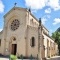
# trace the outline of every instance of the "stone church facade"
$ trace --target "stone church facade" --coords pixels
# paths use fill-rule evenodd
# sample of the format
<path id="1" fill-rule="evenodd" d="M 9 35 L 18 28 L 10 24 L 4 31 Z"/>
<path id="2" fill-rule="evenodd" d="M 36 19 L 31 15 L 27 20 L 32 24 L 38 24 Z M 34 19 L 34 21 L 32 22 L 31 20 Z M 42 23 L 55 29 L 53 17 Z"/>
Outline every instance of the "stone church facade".
<path id="1" fill-rule="evenodd" d="M 29 57 L 31 54 L 33 57 L 37 57 L 38 54 L 39 56 L 39 57 L 43 58 L 47 57 L 46 58 L 54 56 L 57 54 L 57 45 L 49 35 L 49 31 L 41 24 L 41 20 L 37 21 L 39 20 L 31 13 L 31 11 L 25 8 L 15 7 L 13 7 L 8 13 L 4 15 L 4 25 L 3 29 L 0 33 L 0 54 L 4 55 L 8 55 L 12 54 L 12 53 L 17 55 L 18 56 L 22 55 L 21 54 L 25 57 Z"/>

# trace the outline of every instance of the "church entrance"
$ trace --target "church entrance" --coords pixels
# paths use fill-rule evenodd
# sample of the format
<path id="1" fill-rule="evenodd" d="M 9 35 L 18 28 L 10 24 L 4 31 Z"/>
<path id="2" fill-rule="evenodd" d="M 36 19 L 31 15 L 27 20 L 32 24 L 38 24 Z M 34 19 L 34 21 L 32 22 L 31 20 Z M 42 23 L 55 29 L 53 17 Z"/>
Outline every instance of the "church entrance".
<path id="1" fill-rule="evenodd" d="M 14 54 L 15 56 L 17 49 L 17 44 L 12 44 L 12 54 Z"/>

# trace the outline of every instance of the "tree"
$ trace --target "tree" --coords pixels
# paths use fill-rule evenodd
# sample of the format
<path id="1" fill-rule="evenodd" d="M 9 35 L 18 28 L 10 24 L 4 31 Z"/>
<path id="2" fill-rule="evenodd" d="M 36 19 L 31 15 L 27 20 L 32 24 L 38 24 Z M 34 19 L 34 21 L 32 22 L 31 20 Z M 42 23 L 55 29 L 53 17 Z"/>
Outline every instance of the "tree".
<path id="1" fill-rule="evenodd" d="M 59 56 L 60 54 L 60 28 L 58 28 L 53 34 L 52 32 L 52 36 L 55 40 L 54 41 L 58 44 Z"/>
<path id="2" fill-rule="evenodd" d="M 56 30 L 59 32 L 60 32 L 60 27 Z"/>

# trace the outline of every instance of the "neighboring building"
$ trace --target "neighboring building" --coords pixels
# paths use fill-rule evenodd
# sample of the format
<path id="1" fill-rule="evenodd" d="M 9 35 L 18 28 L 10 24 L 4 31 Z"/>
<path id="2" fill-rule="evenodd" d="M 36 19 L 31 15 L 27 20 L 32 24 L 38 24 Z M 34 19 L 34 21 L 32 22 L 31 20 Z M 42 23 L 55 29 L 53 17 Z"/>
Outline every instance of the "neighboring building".
<path id="1" fill-rule="evenodd" d="M 0 53 L 3 55 L 8 55 L 12 53 L 17 55 L 18 56 L 22 55 L 21 54 L 25 57 L 30 57 L 31 53 L 33 57 L 37 57 L 37 53 L 41 58 L 45 58 L 46 56 L 46 58 L 56 55 L 57 51 L 56 53 L 57 49 L 56 51 L 55 46 L 56 48 L 55 43 L 53 40 L 49 35 L 49 31 L 41 24 L 41 20 L 39 24 L 39 22 L 36 18 L 36 17 L 33 16 L 30 10 L 26 9 L 27 8 L 13 7 L 8 13 L 4 15 L 4 26 L 3 30 L 0 34 Z"/>

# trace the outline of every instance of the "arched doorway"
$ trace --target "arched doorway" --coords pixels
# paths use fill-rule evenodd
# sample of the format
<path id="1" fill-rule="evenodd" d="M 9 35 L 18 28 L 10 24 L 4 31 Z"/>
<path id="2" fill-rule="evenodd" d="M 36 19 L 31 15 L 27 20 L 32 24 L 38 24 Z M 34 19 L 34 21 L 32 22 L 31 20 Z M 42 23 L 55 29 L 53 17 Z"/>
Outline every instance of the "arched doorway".
<path id="1" fill-rule="evenodd" d="M 12 48 L 11 53 L 15 55 L 16 55 L 17 49 L 17 44 L 12 44 Z"/>
<path id="2" fill-rule="evenodd" d="M 11 37 L 11 39 L 9 43 L 10 53 L 11 54 L 12 54 L 16 55 L 17 49 L 16 38 L 17 37 Z"/>

